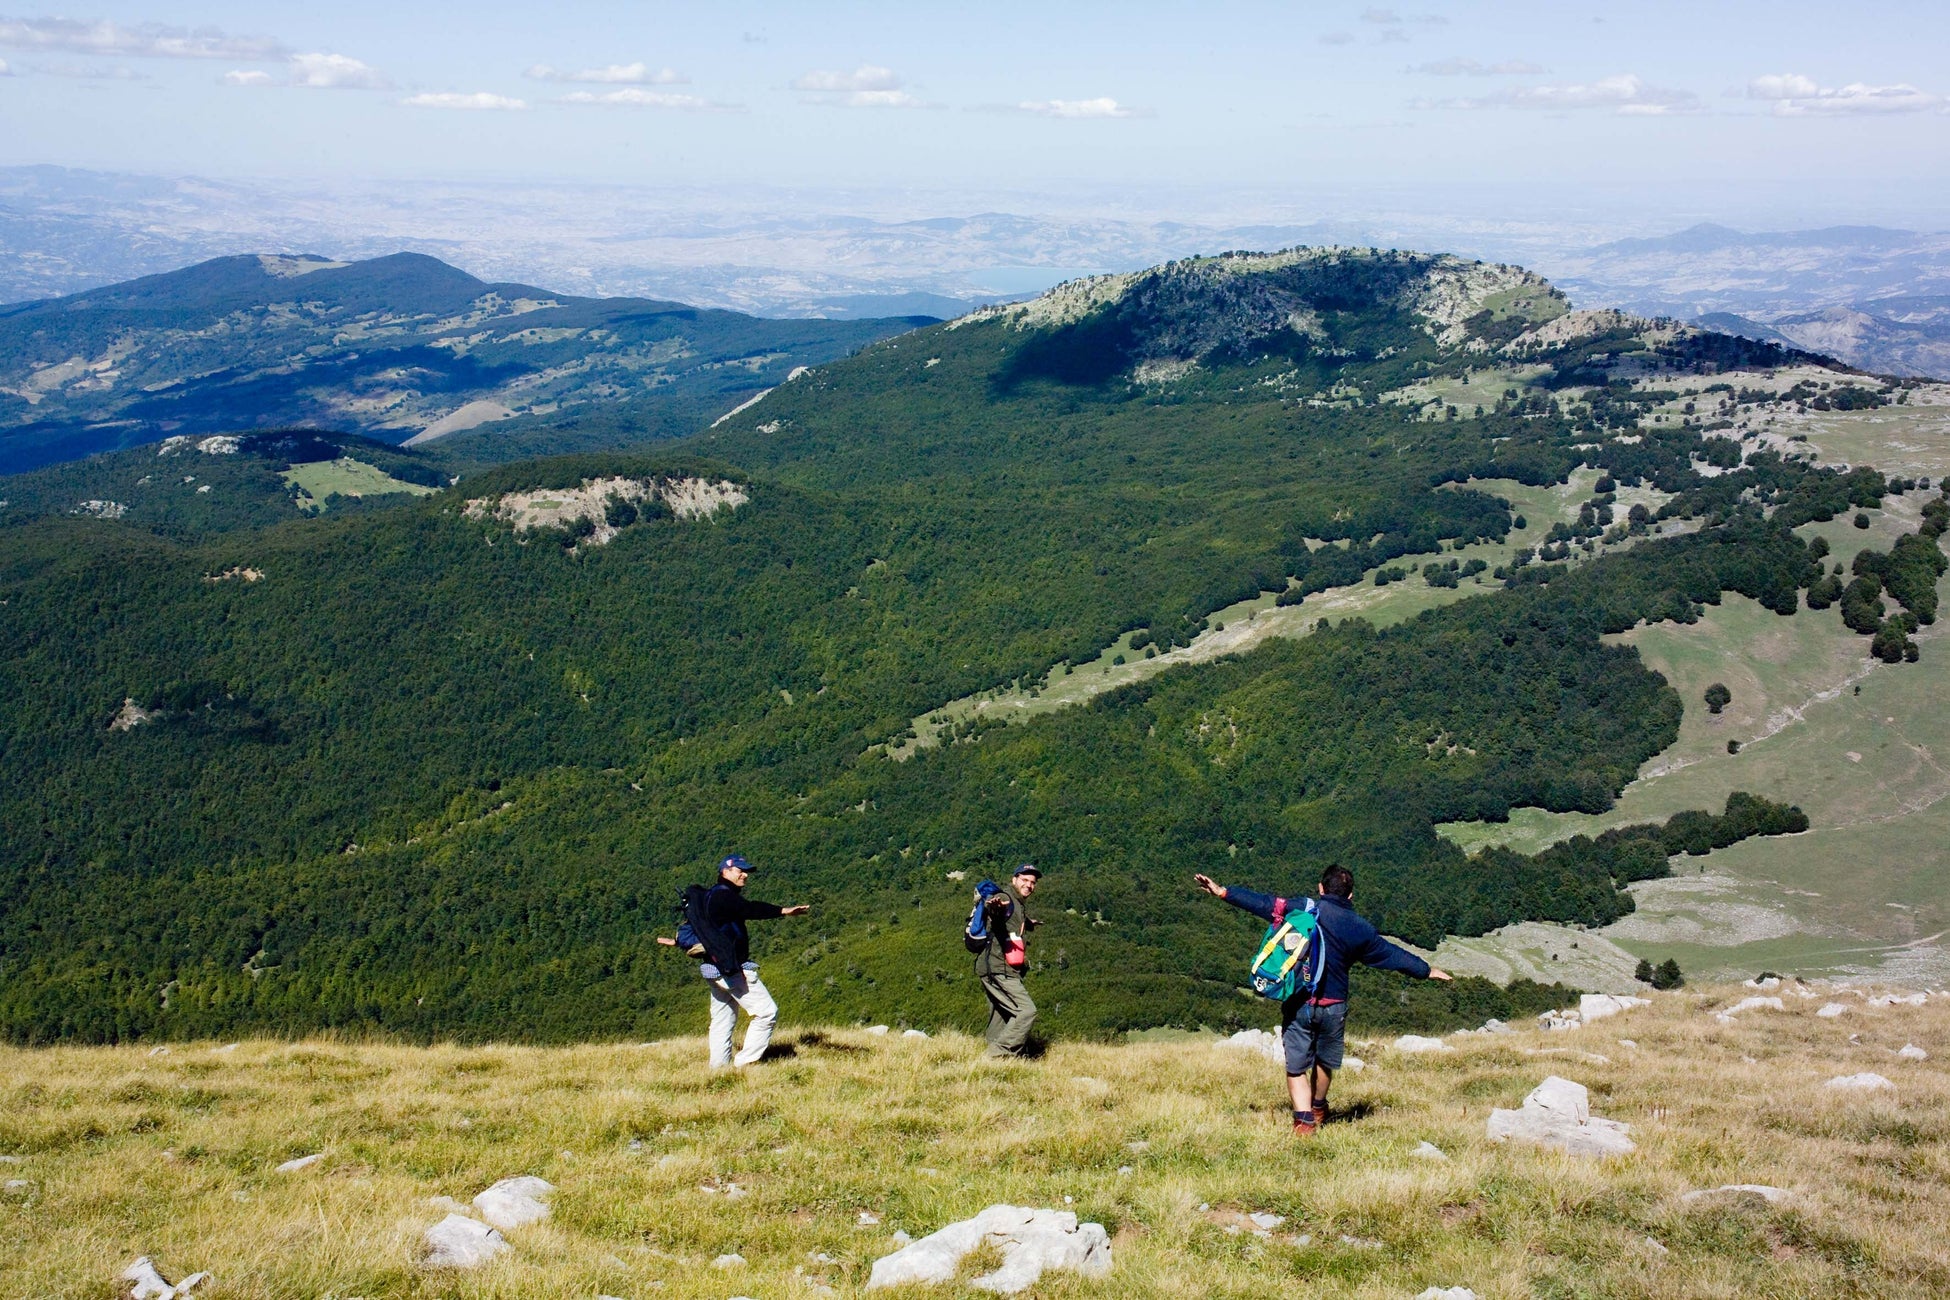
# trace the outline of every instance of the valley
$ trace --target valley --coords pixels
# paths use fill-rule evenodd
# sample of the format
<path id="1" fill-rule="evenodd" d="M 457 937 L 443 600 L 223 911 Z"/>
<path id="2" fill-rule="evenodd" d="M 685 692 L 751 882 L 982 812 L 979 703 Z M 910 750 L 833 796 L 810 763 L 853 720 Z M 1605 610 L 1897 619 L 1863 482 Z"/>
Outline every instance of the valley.
<path id="1" fill-rule="evenodd" d="M 1927 389 L 1877 381 L 1771 345 L 1566 305 L 1525 270 L 1398 251 L 1303 249 L 1182 261 L 878 340 L 664 441 L 594 403 L 556 430 L 568 447 L 631 434 L 630 447 L 499 463 L 513 418 L 408 447 L 320 432 L 213 434 L 20 474 L 0 522 L 0 598 L 24 649 L 0 669 L 11 783 L 0 793 L 0 1025 L 26 1043 L 369 1028 L 410 1038 L 571 1040 L 672 1034 L 691 1020 L 690 971 L 655 945 L 677 888 L 735 847 L 818 918 L 758 936 L 774 990 L 813 1019 L 956 1023 L 970 1011 L 953 940 L 969 879 L 1025 859 L 1045 866 L 1050 925 L 1036 973 L 1051 1035 L 1094 1039 L 1157 1026 L 1243 1025 L 1228 928 L 1185 884 L 1192 871 L 1279 887 L 1324 859 L 1354 866 L 1368 915 L 1425 949 L 1523 926 L 1532 950 L 1638 917 L 1636 899 L 1713 844 L 1726 854 L 1797 842 L 1799 790 L 1739 784 L 1612 821 L 1620 835 L 1467 854 L 1435 827 L 1528 813 L 1603 815 L 1646 764 L 1692 740 L 1690 700 L 1649 669 L 1659 649 L 1637 626 L 1694 628 L 1746 600 L 1784 626 L 1874 510 L 1873 544 L 1919 562 L 1946 512 L 1936 488 L 1812 463 L 1795 421 L 1922 412 Z M 1427 1028 L 1535 1014 L 1564 996 L 1555 967 L 1610 984 L 1622 957 L 1585 966 L 1525 957 L 1399 1005 Z M 1883 603 L 1852 644 L 1902 656 L 1912 615 Z M 308 516 L 291 480 L 328 492 Z"/>

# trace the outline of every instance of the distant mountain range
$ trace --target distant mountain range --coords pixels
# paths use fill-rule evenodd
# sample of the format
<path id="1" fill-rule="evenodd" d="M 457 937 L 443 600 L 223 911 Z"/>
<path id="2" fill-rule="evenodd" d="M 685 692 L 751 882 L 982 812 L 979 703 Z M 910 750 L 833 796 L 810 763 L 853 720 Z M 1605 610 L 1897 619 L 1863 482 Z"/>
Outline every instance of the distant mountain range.
<path id="1" fill-rule="evenodd" d="M 351 261 L 403 250 L 428 254 L 487 279 L 543 284 L 580 297 L 648 297 L 777 317 L 847 319 L 901 315 L 955 316 L 981 305 L 1021 298 L 1083 274 L 1124 271 L 1221 250 L 1314 244 L 1446 249 L 1465 256 L 1523 264 L 1551 277 L 1579 307 L 1613 307 L 1692 320 L 1719 311 L 1764 324 L 1844 306 L 1874 319 L 1843 331 L 1807 332 L 1856 366 L 1896 373 L 1950 374 L 1936 322 L 1886 300 L 1938 296 L 1950 278 L 1950 235 L 1857 225 L 1754 234 L 1711 222 L 1657 238 L 1611 238 L 1648 222 L 1641 212 L 1599 222 L 1448 211 L 1395 211 L 1313 199 L 1302 211 L 1333 214 L 1279 219 L 1280 206 L 1264 196 L 1240 196 L 1243 218 L 1161 219 L 1114 195 L 1095 206 L 1073 195 L 1055 201 L 1015 195 L 1016 212 L 907 193 L 646 190 L 617 187 L 422 184 L 312 187 L 283 183 L 101 173 L 51 167 L 0 168 L 0 302 L 64 295 L 230 253 L 306 249 Z"/>
<path id="2" fill-rule="evenodd" d="M 1843 226 L 1804 231 L 1746 233 L 1720 225 L 1700 224 L 1666 237 L 1615 241 L 1553 262 L 1554 279 L 1580 303 L 1601 302 L 1644 314 L 1669 315 L 1752 337 L 1776 339 L 1835 356 L 1865 370 L 1905 375 L 1950 376 L 1950 234 L 1930 234 L 1868 226 Z"/>
<path id="3" fill-rule="evenodd" d="M 655 300 L 579 298 L 521 284 L 487 283 L 427 255 L 403 253 L 350 264 L 310 255 L 234 256 L 57 299 L 0 307 L 0 472 L 176 436 L 309 425 L 397 443 L 456 436 L 492 426 L 497 445 L 513 454 L 577 449 L 689 433 L 802 368 L 834 360 L 868 342 L 933 320 L 929 315 L 859 321 L 773 320 Z M 580 432 L 566 441 L 554 432 L 573 414 Z M 607 410 L 609 423 L 588 421 L 591 405 Z"/>

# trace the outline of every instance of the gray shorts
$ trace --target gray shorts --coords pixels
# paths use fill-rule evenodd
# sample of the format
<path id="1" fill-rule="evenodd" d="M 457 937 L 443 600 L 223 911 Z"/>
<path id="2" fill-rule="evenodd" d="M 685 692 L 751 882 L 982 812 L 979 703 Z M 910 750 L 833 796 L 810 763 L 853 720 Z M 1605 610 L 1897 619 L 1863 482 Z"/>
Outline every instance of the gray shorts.
<path id="1" fill-rule="evenodd" d="M 1297 1001 L 1284 1008 L 1285 1018 L 1282 1035 L 1287 1075 L 1304 1075 L 1318 1065 L 1332 1072 L 1341 1069 L 1344 1056 L 1346 1018 L 1349 1005 L 1345 1002 L 1318 1005 Z"/>

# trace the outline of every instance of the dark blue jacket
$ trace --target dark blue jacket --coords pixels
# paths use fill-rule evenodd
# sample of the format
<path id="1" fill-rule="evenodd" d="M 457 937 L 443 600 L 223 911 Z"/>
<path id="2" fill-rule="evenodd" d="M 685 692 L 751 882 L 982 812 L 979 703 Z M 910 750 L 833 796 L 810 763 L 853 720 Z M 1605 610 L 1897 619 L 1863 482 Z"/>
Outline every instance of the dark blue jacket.
<path id="1" fill-rule="evenodd" d="M 1418 979 L 1427 979 L 1431 969 L 1424 960 L 1385 940 L 1372 925 L 1339 898 L 1316 897 L 1320 932 L 1326 937 L 1322 949 L 1326 963 L 1314 996 L 1322 1000 L 1345 1001 L 1349 995 L 1349 969 L 1355 962 L 1379 969 L 1396 971 Z M 1224 900 L 1272 924 L 1276 897 L 1236 886 L 1227 886 Z M 1297 911 L 1305 905 L 1303 899 L 1288 899 L 1288 912 Z"/>
<path id="2" fill-rule="evenodd" d="M 704 920 L 721 935 L 731 951 L 718 953 L 708 938 L 706 946 L 712 946 L 716 955 L 730 957 L 734 969 L 749 960 L 750 953 L 748 933 L 744 922 L 751 919 L 773 919 L 782 915 L 782 906 L 747 899 L 739 888 L 721 879 L 707 894 L 704 903 Z"/>

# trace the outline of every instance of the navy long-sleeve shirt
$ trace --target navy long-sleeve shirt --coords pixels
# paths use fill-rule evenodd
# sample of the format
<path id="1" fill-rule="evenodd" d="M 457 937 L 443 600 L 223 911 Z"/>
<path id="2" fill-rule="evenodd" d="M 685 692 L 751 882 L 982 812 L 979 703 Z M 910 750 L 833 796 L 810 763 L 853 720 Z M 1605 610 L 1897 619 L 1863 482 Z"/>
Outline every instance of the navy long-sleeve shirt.
<path id="1" fill-rule="evenodd" d="M 750 959 L 749 938 L 745 921 L 755 919 L 772 919 L 782 916 L 782 906 L 747 899 L 741 889 L 721 879 L 707 894 L 704 905 L 705 921 L 721 932 L 730 942 L 735 963 L 741 965 Z"/>
<path id="2" fill-rule="evenodd" d="M 1347 902 L 1334 897 L 1317 897 L 1318 925 L 1326 940 L 1322 946 L 1325 964 L 1314 998 L 1325 1001 L 1345 1001 L 1349 995 L 1349 970 L 1355 962 L 1375 968 L 1400 972 L 1416 979 L 1428 979 L 1431 970 L 1427 962 L 1383 938 L 1372 924 L 1355 912 Z M 1228 885 L 1224 900 L 1272 924 L 1277 896 Z M 1286 911 L 1290 913 L 1304 908 L 1304 899 L 1289 899 Z"/>

